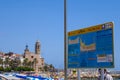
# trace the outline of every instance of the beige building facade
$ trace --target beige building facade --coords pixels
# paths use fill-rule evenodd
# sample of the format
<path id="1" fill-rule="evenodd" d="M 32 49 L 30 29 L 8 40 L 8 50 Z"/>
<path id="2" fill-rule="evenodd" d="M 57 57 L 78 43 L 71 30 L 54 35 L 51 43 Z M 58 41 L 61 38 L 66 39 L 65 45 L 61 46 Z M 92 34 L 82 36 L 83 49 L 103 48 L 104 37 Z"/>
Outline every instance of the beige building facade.
<path id="1" fill-rule="evenodd" d="M 28 46 L 27 44 L 26 47 L 24 51 L 24 58 L 25 58 L 29 59 L 27 60 L 33 62 L 34 60 L 34 66 L 32 67 L 36 70 L 34 71 L 39 71 L 39 68 L 44 66 L 44 58 L 41 57 L 40 46 L 41 48 L 40 42 L 38 40 L 35 44 L 35 52 L 34 53 L 29 51 Z"/>

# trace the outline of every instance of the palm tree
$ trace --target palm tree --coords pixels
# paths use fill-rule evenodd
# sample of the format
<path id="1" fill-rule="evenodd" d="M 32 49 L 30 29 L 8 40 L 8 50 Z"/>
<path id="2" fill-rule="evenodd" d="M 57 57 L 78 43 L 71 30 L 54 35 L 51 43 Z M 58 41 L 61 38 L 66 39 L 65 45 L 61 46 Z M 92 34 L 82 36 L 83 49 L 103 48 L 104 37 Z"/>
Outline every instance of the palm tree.
<path id="1" fill-rule="evenodd" d="M 17 67 L 21 65 L 21 63 L 20 59 L 15 58 L 14 61 L 15 66 Z"/>
<path id="2" fill-rule="evenodd" d="M 32 61 L 32 65 L 31 65 L 33 69 L 34 67 L 34 61 Z"/>
<path id="3" fill-rule="evenodd" d="M 49 68 L 46 64 L 44 67 L 44 71 L 48 71 L 49 69 Z"/>
<path id="4" fill-rule="evenodd" d="M 39 67 L 39 71 L 43 71 L 42 72 L 44 71 L 43 67 Z"/>
<path id="5" fill-rule="evenodd" d="M 10 59 L 8 56 L 7 59 L 6 57 L 4 63 L 5 65 L 6 68 L 9 64 L 10 60 Z"/>
<path id="6" fill-rule="evenodd" d="M 28 65 L 31 69 L 32 67 L 32 62 L 30 61 L 29 60 Z"/>
<path id="7" fill-rule="evenodd" d="M 28 66 L 28 58 L 25 58 L 23 62 L 23 64 L 24 66 Z"/>
<path id="8" fill-rule="evenodd" d="M 10 60 L 12 61 L 9 61 L 9 65 L 11 68 L 12 69 L 16 68 L 13 66 L 15 66 L 14 61 L 15 60 Z"/>
<path id="9" fill-rule="evenodd" d="M 3 68 L 3 59 L 0 58 L 0 66 L 1 64 Z"/>
<path id="10" fill-rule="evenodd" d="M 34 67 L 36 71 L 36 65 L 38 62 L 36 58 L 35 57 L 33 61 L 34 63 Z"/>
<path id="11" fill-rule="evenodd" d="M 49 66 L 49 69 L 50 71 L 54 71 L 54 67 L 51 63 Z"/>

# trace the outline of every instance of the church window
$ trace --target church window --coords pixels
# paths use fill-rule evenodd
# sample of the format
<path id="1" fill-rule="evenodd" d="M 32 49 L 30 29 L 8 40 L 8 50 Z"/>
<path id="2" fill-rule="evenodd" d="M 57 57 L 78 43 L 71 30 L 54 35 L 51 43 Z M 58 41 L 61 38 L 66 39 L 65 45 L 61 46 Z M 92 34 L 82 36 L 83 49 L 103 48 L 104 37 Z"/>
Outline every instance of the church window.
<path id="1" fill-rule="evenodd" d="M 32 55 L 31 58 L 34 58 Z"/>

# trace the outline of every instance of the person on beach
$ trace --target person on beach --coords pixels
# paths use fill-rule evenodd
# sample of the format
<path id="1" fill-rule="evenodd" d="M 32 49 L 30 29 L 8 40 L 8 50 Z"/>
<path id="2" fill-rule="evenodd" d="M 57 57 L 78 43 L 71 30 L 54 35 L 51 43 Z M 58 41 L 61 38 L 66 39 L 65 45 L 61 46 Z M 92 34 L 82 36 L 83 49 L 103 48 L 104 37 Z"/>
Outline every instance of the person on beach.
<path id="1" fill-rule="evenodd" d="M 108 72 L 105 68 L 104 70 L 104 80 L 113 80 L 113 78 L 110 74 L 110 72 Z"/>
<path id="2" fill-rule="evenodd" d="M 105 68 L 104 70 L 104 80 L 113 80 L 112 76 L 110 74 Z M 100 69 L 98 69 L 99 75 L 98 80 L 101 80 L 102 70 Z"/>
<path id="3" fill-rule="evenodd" d="M 101 72 L 102 72 L 100 68 L 98 69 L 99 77 L 98 75 L 98 80 L 101 80 Z"/>

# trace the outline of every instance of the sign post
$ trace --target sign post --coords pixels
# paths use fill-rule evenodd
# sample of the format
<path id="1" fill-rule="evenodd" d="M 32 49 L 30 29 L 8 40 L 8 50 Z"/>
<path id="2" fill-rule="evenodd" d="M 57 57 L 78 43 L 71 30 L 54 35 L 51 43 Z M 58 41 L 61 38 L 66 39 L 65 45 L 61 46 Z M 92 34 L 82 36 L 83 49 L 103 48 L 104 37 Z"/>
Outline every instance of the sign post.
<path id="1" fill-rule="evenodd" d="M 101 80 L 104 80 L 104 69 L 101 69 Z"/>
<path id="2" fill-rule="evenodd" d="M 82 80 L 80 78 L 80 69 L 77 69 L 77 72 L 78 80 Z"/>
<path id="3" fill-rule="evenodd" d="M 66 6 L 66 1 L 68 0 L 64 0 L 64 73 L 65 77 L 64 75 L 64 80 L 67 80 L 67 18 L 66 11 L 67 7 Z"/>

